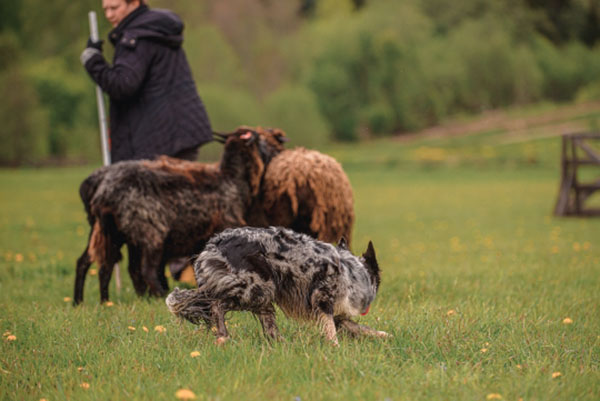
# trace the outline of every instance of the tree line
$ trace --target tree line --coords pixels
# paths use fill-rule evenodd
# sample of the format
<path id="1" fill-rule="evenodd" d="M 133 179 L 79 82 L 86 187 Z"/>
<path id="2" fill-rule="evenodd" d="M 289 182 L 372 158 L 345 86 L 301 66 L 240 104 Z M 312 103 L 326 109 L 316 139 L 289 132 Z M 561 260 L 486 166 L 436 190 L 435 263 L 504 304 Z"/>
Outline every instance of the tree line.
<path id="1" fill-rule="evenodd" d="M 181 15 L 186 25 L 184 46 L 201 96 L 216 130 L 230 130 L 241 124 L 276 126 L 286 130 L 295 144 L 318 147 L 330 140 L 356 141 L 373 136 L 396 135 L 430 126 L 456 114 L 476 114 L 488 109 L 546 101 L 567 102 L 600 98 L 600 48 L 600 2 L 593 0 L 507 0 L 499 3 L 482 0 L 299 0 L 288 2 L 272 0 L 180 0 L 176 2 L 150 0 L 151 7 L 169 7 Z M 0 165 L 36 164 L 49 162 L 99 161 L 100 157 L 93 85 L 78 61 L 88 36 L 87 11 L 96 10 L 100 16 L 100 29 L 104 38 L 111 28 L 101 17 L 101 0 L 0 2 L 0 116 L 3 122 L 0 132 Z M 112 47 L 105 44 L 105 54 L 110 60 Z"/>

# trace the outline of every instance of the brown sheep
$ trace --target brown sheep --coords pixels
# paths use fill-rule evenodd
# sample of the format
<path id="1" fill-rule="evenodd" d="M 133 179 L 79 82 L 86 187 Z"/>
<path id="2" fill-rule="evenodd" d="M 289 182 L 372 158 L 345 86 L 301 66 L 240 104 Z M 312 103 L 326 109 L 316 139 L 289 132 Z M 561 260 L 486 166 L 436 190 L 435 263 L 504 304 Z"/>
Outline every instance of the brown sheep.
<path id="1" fill-rule="evenodd" d="M 320 152 L 300 147 L 283 151 L 273 158 L 267 167 L 262 183 L 260 196 L 250 210 L 247 220 L 249 225 L 263 226 L 270 225 L 287 227 L 326 242 L 336 242 L 343 237 L 350 245 L 354 220 L 353 192 L 349 181 L 340 164 L 333 158 Z"/>

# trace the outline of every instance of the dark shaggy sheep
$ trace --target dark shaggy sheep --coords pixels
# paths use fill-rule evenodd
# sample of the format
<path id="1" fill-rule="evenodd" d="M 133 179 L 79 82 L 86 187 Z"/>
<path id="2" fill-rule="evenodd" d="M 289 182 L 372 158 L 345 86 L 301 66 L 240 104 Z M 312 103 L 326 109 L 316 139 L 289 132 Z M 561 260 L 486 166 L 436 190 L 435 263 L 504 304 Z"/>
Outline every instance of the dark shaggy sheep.
<path id="1" fill-rule="evenodd" d="M 308 150 L 301 147 L 283 151 L 273 158 L 267 167 L 262 183 L 260 196 L 253 205 L 247 217 L 248 224 L 258 226 L 281 226 L 291 228 L 296 231 L 307 234 L 322 241 L 333 243 L 343 237 L 350 245 L 354 220 L 353 192 L 349 181 L 340 164 L 333 158 L 314 150 Z"/>
<path id="2" fill-rule="evenodd" d="M 108 301 L 108 288 L 114 264 L 121 259 L 120 248 L 126 243 L 129 254 L 129 271 L 137 294 L 144 294 L 148 288 L 151 295 L 164 295 L 168 289 L 164 271 L 165 264 L 170 260 L 199 253 L 212 235 L 226 228 L 246 225 L 245 214 L 254 197 L 258 194 L 265 166 L 275 154 L 281 151 L 281 133 L 273 131 L 254 130 L 244 127 L 231 134 L 221 137 L 225 144 L 220 164 L 193 163 L 164 157 L 153 161 L 128 161 L 102 168 L 90 175 L 81 185 L 80 192 L 91 228 L 87 246 L 77 262 L 74 297 L 74 303 L 78 305 L 83 299 L 83 287 L 86 274 L 92 262 L 99 263 L 100 294 L 101 302 Z"/>

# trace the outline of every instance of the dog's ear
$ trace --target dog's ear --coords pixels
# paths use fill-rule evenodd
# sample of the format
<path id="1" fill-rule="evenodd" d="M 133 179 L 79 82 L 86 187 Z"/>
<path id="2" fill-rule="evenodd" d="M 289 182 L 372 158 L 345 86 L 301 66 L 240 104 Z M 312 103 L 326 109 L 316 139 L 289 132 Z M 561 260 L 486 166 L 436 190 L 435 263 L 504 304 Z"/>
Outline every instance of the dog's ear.
<path id="1" fill-rule="evenodd" d="M 339 240 L 337 246 L 337 248 L 345 250 L 348 250 L 348 245 L 346 240 L 345 237 L 342 236 Z"/>
<path id="2" fill-rule="evenodd" d="M 367 249 L 362 256 L 365 262 L 365 266 L 371 275 L 375 282 L 378 288 L 380 281 L 380 271 L 376 257 L 375 251 L 373 245 L 370 240 Z"/>

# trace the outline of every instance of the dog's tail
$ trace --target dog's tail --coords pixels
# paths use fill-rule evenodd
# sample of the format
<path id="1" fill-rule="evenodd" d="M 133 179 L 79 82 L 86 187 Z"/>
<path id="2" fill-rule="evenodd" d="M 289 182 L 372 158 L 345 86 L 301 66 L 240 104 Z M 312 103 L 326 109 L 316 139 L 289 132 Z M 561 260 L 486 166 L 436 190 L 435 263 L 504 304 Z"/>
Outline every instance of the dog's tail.
<path id="1" fill-rule="evenodd" d="M 212 324 L 211 309 L 212 299 L 208 298 L 205 294 L 196 289 L 186 290 L 175 288 L 169 295 L 165 301 L 170 312 L 179 317 L 189 321 L 194 324 L 199 324 L 202 322 L 210 326 Z"/>

